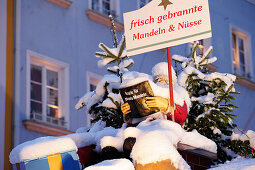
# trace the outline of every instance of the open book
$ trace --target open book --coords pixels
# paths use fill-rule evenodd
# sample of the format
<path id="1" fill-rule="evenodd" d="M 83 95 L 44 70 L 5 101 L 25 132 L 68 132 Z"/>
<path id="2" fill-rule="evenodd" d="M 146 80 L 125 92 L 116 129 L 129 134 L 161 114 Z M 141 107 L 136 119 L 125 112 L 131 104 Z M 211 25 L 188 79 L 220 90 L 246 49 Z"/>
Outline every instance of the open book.
<path id="1" fill-rule="evenodd" d="M 154 94 L 150 85 L 148 81 L 145 81 L 138 84 L 131 86 L 119 89 L 120 91 L 121 96 L 124 102 L 129 104 L 130 105 L 131 113 L 129 113 L 129 116 L 132 118 L 138 118 L 146 116 L 160 111 L 160 109 L 156 107 L 152 108 L 150 108 L 146 105 L 145 100 L 146 102 L 146 97 L 153 97 L 154 95 Z"/>

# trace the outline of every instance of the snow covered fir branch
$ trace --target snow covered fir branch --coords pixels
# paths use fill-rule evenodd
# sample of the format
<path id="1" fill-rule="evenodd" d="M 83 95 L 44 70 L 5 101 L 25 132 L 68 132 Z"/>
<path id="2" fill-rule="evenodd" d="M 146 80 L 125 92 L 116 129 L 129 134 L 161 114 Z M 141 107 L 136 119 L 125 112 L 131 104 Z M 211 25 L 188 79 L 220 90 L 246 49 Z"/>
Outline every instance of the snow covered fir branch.
<path id="1" fill-rule="evenodd" d="M 249 139 L 253 136 L 248 133 L 247 137 L 240 140 L 240 138 L 234 138 L 231 136 L 236 135 L 235 130 L 236 126 L 233 122 L 236 115 L 232 114 L 234 108 L 238 108 L 232 104 L 235 99 L 234 95 L 240 94 L 235 91 L 234 84 L 236 80 L 236 76 L 226 73 L 224 74 L 216 72 L 211 73 L 207 70 L 208 65 L 214 63 L 217 59 L 216 57 L 208 58 L 212 52 L 213 48 L 211 47 L 201 56 L 197 55 L 198 42 L 196 42 L 193 47 L 191 56 L 186 57 L 174 55 L 172 59 L 179 63 L 183 71 L 179 74 L 178 80 L 179 84 L 187 89 L 191 98 L 192 104 L 188 117 L 186 120 L 185 128 L 189 131 L 196 129 L 201 134 L 213 140 L 217 144 L 218 162 L 222 163 L 237 156 L 236 154 L 247 157 L 251 156 L 251 151 Z"/>

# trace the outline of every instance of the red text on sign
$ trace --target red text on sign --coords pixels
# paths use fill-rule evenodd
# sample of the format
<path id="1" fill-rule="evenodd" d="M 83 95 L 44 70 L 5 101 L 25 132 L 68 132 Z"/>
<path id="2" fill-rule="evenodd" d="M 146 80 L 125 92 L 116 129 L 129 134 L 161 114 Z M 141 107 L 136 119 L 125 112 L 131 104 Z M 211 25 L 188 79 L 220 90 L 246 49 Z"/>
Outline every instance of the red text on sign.
<path id="1" fill-rule="evenodd" d="M 139 18 L 138 21 L 133 20 L 131 21 L 131 25 L 130 30 L 133 30 L 131 29 L 137 26 L 142 26 L 147 24 L 154 23 L 154 18 L 150 16 L 148 19 L 140 20 Z"/>

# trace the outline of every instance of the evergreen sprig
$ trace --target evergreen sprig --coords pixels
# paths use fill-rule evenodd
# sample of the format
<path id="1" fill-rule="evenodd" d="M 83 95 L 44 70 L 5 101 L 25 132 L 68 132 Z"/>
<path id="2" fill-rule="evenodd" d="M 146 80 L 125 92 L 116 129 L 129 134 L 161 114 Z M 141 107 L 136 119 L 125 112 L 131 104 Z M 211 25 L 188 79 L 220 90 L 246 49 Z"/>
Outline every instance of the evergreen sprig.
<path id="1" fill-rule="evenodd" d="M 188 117 L 186 122 L 185 127 L 188 131 L 195 129 L 201 134 L 205 136 L 214 141 L 217 145 L 217 152 L 218 158 L 217 162 L 222 163 L 233 158 L 231 154 L 230 156 L 228 150 L 230 150 L 235 153 L 242 156 L 251 156 L 250 148 L 248 140 L 244 141 L 238 140 L 231 140 L 230 138 L 236 125 L 233 122 L 236 115 L 232 113 L 234 108 L 239 108 L 231 103 L 236 99 L 233 95 L 240 94 L 240 93 L 234 91 L 234 81 L 231 85 L 227 85 L 221 78 L 217 78 L 210 80 L 199 78 L 198 75 L 193 72 L 188 75 L 186 82 L 186 88 L 190 95 L 190 97 L 198 98 L 204 96 L 205 96 L 209 93 L 215 94 L 211 102 L 207 103 L 200 102 L 196 100 L 193 100 Z M 209 48 L 202 57 L 197 56 L 196 52 L 198 47 L 197 41 L 193 46 L 191 54 L 187 59 L 180 61 L 176 60 L 176 63 L 179 63 L 182 67 L 184 69 L 190 66 L 207 75 L 212 74 L 209 73 L 207 68 L 209 63 L 209 57 L 212 52 L 212 48 Z"/>

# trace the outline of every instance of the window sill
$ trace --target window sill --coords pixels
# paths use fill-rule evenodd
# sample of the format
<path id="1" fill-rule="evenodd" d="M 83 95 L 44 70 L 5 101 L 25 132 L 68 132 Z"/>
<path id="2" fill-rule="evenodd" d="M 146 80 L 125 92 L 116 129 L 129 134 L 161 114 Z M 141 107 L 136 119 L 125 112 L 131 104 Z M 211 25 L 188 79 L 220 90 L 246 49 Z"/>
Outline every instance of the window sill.
<path id="1" fill-rule="evenodd" d="M 250 80 L 243 78 L 242 79 L 238 79 L 236 82 L 241 85 L 251 89 L 254 90 L 255 90 L 255 83 Z"/>
<path id="2" fill-rule="evenodd" d="M 60 128 L 52 126 L 45 124 L 30 120 L 25 120 L 24 119 L 23 124 L 25 127 L 27 129 L 32 131 L 41 133 L 52 136 L 60 136 L 67 135 L 73 133 L 74 133 L 74 132 Z"/>
<path id="3" fill-rule="evenodd" d="M 68 0 L 47 0 L 47 1 L 59 6 L 63 8 L 67 8 L 71 6 L 72 4 L 72 2 Z"/>
<path id="4" fill-rule="evenodd" d="M 88 10 L 87 9 L 86 14 L 88 17 L 90 19 L 94 21 L 104 25 L 110 28 L 111 27 L 111 23 L 109 19 L 109 18 L 104 15 L 92 10 Z M 117 21 L 115 21 L 116 30 L 118 31 L 122 31 L 124 29 L 124 25 L 121 23 Z"/>

